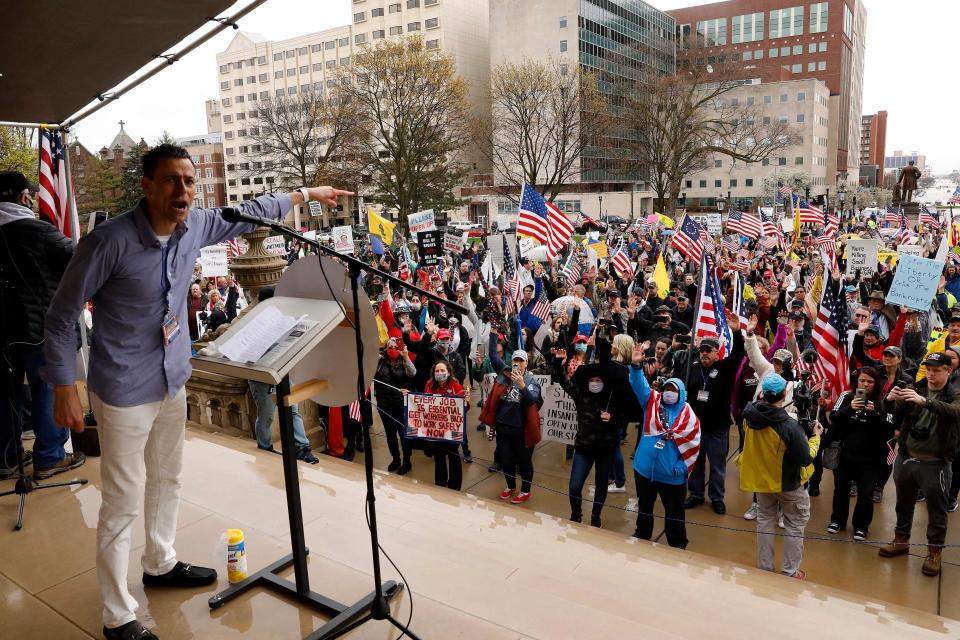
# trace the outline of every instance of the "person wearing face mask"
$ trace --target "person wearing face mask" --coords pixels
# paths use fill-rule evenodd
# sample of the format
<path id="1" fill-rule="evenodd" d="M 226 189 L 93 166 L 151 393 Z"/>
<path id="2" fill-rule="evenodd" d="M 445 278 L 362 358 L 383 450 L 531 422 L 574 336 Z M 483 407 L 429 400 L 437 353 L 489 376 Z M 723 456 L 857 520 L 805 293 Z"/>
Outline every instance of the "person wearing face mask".
<path id="1" fill-rule="evenodd" d="M 466 377 L 466 368 L 463 358 L 453 348 L 453 337 L 449 329 L 441 328 L 431 321 L 426 328 L 427 334 L 419 344 L 417 360 L 417 389 L 423 389 L 428 379 L 434 363 L 441 360 L 447 361 L 450 365 L 451 372 L 456 380 L 462 384 Z"/>
<path id="2" fill-rule="evenodd" d="M 634 537 L 647 540 L 651 538 L 654 524 L 653 511 L 657 496 L 663 502 L 665 513 L 665 530 L 669 546 L 686 549 L 688 541 L 686 536 L 684 502 L 687 478 L 699 453 L 700 439 L 700 422 L 690 405 L 686 403 L 686 388 L 679 378 L 666 379 L 661 390 L 652 390 L 641 366 L 645 357 L 647 344 L 634 347 L 629 379 L 634 395 L 645 412 L 641 437 L 634 455 L 633 467 L 638 499 L 638 513 Z"/>
<path id="3" fill-rule="evenodd" d="M 388 448 L 393 458 L 387 469 L 391 472 L 395 471 L 402 476 L 411 470 L 411 443 L 404 436 L 404 396 L 406 392 L 414 390 L 415 377 L 417 372 L 415 365 L 411 360 L 405 343 L 395 338 L 391 338 L 387 342 L 379 361 L 374 379 L 377 409 L 385 430 Z"/>
<path id="4" fill-rule="evenodd" d="M 459 491 L 462 484 L 462 467 L 460 458 L 458 454 L 458 442 L 449 442 L 434 441 L 429 444 L 432 450 L 435 467 L 435 485 Z M 461 397 L 465 396 L 464 388 L 451 375 L 449 363 L 441 360 L 436 362 L 433 366 L 425 388 L 425 393 L 437 395 Z M 470 408 L 468 402 L 466 408 Z"/>
<path id="5" fill-rule="evenodd" d="M 575 522 L 582 522 L 582 490 L 592 467 L 596 467 L 596 490 L 592 509 L 591 526 L 601 527 L 601 513 L 608 491 L 607 481 L 613 470 L 616 452 L 619 448 L 628 414 L 640 413 L 631 402 L 632 396 L 625 368 L 613 361 L 589 364 L 579 367 L 573 376 L 568 378 L 565 374 L 563 365 L 565 356 L 555 358 L 554 377 L 574 401 L 577 409 L 578 430 L 575 441 L 569 486 L 571 513 L 570 519 Z M 628 341 L 631 351 L 633 340 L 626 336 L 618 337 L 621 341 Z"/>

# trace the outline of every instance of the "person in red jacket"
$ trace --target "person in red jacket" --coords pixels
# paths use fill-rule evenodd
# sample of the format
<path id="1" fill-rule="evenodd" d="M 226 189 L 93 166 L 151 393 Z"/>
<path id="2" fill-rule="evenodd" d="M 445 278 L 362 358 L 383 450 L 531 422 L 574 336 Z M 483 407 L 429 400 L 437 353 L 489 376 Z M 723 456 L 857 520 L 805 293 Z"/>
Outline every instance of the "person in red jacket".
<path id="1" fill-rule="evenodd" d="M 435 467 L 435 485 L 445 487 L 459 491 L 462 484 L 462 465 L 458 452 L 459 442 L 449 442 L 433 441 L 430 445 L 432 450 Z M 454 377 L 448 362 L 444 360 L 438 360 L 433 366 L 425 387 L 425 393 L 439 395 L 461 397 L 465 395 L 464 389 Z"/>

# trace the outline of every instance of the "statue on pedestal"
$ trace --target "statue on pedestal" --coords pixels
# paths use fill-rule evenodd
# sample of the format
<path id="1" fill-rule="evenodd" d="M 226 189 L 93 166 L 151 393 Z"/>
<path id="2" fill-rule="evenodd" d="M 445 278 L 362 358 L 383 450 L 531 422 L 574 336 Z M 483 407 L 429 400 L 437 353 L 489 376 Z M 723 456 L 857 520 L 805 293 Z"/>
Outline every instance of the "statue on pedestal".
<path id="1" fill-rule="evenodd" d="M 913 192 L 918 188 L 918 181 L 921 176 L 921 171 L 916 167 L 914 161 L 910 160 L 907 167 L 902 168 L 898 179 L 897 184 L 900 188 L 901 197 L 900 202 L 904 203 L 908 203 L 912 202 Z"/>

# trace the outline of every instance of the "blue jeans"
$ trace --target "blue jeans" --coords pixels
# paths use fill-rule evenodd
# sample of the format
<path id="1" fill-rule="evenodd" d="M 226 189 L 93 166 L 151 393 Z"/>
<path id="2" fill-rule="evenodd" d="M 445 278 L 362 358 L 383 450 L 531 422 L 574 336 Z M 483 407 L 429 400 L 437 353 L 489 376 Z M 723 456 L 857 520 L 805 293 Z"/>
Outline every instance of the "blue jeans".
<path id="1" fill-rule="evenodd" d="M 729 429 L 714 431 L 702 430 L 699 456 L 693 468 L 688 482 L 689 496 L 695 499 L 703 499 L 705 494 L 706 461 L 710 463 L 709 496 L 711 501 L 723 501 L 725 493 L 725 467 L 729 449 Z"/>
<path id="2" fill-rule="evenodd" d="M 605 480 L 610 473 L 610 468 L 614 463 L 615 455 L 611 451 L 598 453 L 575 449 L 572 461 L 569 489 L 571 510 L 571 516 L 577 518 L 582 515 L 582 490 L 592 467 L 596 464 L 594 501 L 592 507 L 592 514 L 593 518 L 599 518 L 607 495 L 608 487 Z"/>
<path id="3" fill-rule="evenodd" d="M 53 420 L 53 394 L 51 386 L 42 380 L 39 371 L 45 363 L 43 346 L 13 345 L 9 351 L 12 368 L 12 380 L 18 388 L 14 391 L 5 386 L 0 392 L 4 406 L 0 411 L 0 467 L 16 467 L 16 446 L 21 446 L 19 429 L 23 410 L 21 396 L 17 392 L 25 374 L 30 388 L 31 408 L 35 438 L 33 450 L 33 464 L 36 469 L 54 466 L 65 457 L 64 445 L 69 437 L 69 430 L 56 426 Z M 6 398 L 10 393 L 14 394 L 12 398 Z"/>
<path id="4" fill-rule="evenodd" d="M 609 475 L 609 481 L 614 483 L 619 488 L 625 486 L 626 481 L 625 468 L 624 470 L 625 463 L 620 442 L 626 438 L 626 430 L 623 430 L 620 435 L 620 439 L 617 444 L 612 463 Z"/>
<path id="5" fill-rule="evenodd" d="M 271 396 L 272 385 L 250 380 L 248 383 L 257 408 L 257 416 L 255 424 L 255 432 L 258 446 L 265 449 L 272 446 L 272 425 L 275 408 L 275 404 Z M 293 404 L 292 411 L 294 438 L 298 451 L 305 449 L 310 450 L 310 443 L 306 436 L 303 421 L 297 406 Z"/>

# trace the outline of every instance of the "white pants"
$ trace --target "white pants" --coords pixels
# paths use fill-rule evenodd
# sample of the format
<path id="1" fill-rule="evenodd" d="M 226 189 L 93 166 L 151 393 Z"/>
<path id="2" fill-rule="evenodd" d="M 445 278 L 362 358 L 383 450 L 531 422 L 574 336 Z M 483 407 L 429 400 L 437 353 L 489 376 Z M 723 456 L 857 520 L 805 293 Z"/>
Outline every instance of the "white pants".
<path id="1" fill-rule="evenodd" d="M 115 628 L 136 619 L 137 602 L 130 594 L 127 583 L 130 549 L 131 525 L 138 515 L 139 497 L 143 490 L 146 543 L 142 559 L 143 572 L 157 576 L 170 571 L 176 564 L 176 555 L 173 547 L 177 525 L 184 434 L 187 411 L 185 389 L 181 388 L 174 398 L 166 397 L 162 401 L 131 407 L 118 407 L 107 404 L 92 394 L 92 405 L 100 428 L 102 495 L 97 534 L 97 572 L 104 606 L 103 623 L 107 628 Z"/>

